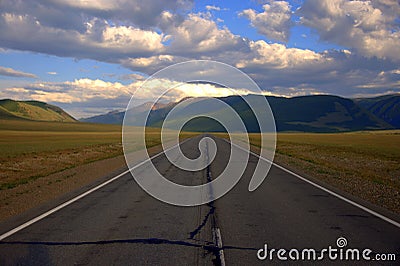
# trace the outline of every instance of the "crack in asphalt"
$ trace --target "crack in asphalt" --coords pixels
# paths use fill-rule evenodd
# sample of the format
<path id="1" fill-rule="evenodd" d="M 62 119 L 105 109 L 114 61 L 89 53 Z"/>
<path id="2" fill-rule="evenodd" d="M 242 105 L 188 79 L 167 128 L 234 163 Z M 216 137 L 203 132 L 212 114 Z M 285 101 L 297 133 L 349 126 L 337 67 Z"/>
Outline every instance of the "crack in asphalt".
<path id="1" fill-rule="evenodd" d="M 210 209 L 208 213 L 207 213 L 202 222 L 194 231 L 190 232 L 190 238 L 188 239 L 194 239 L 195 236 L 199 233 L 200 233 L 201 229 L 206 225 L 209 218 L 211 216 L 215 213 L 215 208 L 213 204 L 212 204 L 213 202 L 209 203 L 206 205 L 210 207 Z"/>
<path id="2" fill-rule="evenodd" d="M 193 247 L 202 248 L 208 251 L 214 252 L 223 249 L 246 250 L 258 250 L 258 248 L 249 247 L 245 247 L 225 246 L 221 248 L 215 247 L 214 243 L 206 242 L 203 244 L 198 244 L 185 241 L 175 240 L 171 240 L 159 238 L 139 238 L 137 239 L 118 239 L 110 240 L 88 241 L 70 241 L 66 242 L 56 241 L 4 241 L 0 242 L 0 245 L 32 245 L 55 246 L 71 246 L 94 245 L 99 245 L 122 244 L 140 244 L 161 245 L 159 244 L 175 245 Z"/>

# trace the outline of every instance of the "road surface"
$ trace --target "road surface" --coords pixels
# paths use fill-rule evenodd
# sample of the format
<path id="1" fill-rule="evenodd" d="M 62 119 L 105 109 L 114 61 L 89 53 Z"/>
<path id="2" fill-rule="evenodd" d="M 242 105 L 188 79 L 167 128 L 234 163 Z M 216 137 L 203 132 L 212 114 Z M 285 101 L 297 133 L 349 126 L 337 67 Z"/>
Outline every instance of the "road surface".
<path id="1" fill-rule="evenodd" d="M 384 265 L 398 265 L 400 258 L 400 228 L 338 198 L 300 179 L 277 167 L 273 166 L 266 180 L 255 192 L 249 192 L 247 188 L 258 158 L 252 155 L 244 175 L 237 185 L 225 196 L 209 204 L 195 207 L 177 207 L 156 200 L 141 189 L 128 172 L 114 181 L 0 241 L 0 265 L 222 265 L 245 265 L 288 264 L 288 261 L 282 261 L 274 254 L 272 260 L 267 259 L 262 261 L 257 258 L 258 251 L 267 245 L 268 249 L 297 249 L 312 248 L 319 251 L 330 246 L 337 248 L 336 240 L 343 236 L 347 241 L 347 248 L 372 249 L 371 257 L 380 254 L 396 254 L 396 261 L 385 262 Z M 163 154 L 152 160 L 162 174 L 172 181 L 187 185 L 201 184 L 220 174 L 229 159 L 230 144 L 221 139 L 215 138 L 218 149 L 217 156 L 209 168 L 196 172 L 187 172 L 174 167 Z M 198 144 L 200 136 L 184 142 L 181 149 L 188 157 L 195 158 L 199 155 Z M 342 265 L 350 261 L 330 260 L 326 255 L 321 263 Z M 377 264 L 377 261 L 353 261 L 354 264 Z M 0 235 L 12 229 L 0 226 Z M 307 261 L 293 261 L 289 260 L 290 264 L 297 265 Z"/>

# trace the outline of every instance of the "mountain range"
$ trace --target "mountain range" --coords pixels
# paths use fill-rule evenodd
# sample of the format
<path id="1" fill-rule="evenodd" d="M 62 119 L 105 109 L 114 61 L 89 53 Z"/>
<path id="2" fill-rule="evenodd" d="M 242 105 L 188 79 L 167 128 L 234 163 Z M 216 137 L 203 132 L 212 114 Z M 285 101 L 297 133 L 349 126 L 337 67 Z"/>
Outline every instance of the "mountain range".
<path id="1" fill-rule="evenodd" d="M 277 131 L 327 132 L 339 132 L 367 130 L 400 129 L 400 94 L 394 94 L 370 98 L 362 98 L 350 99 L 329 95 L 323 95 L 305 96 L 289 98 L 268 96 L 252 95 L 242 96 L 245 98 L 252 98 L 253 102 L 262 102 L 262 97 L 266 97 L 274 115 Z M 8 99 L 0 100 L 0 119 L 15 120 L 44 121 L 79 122 L 59 107 L 38 101 L 16 101 Z M 130 125 L 139 125 L 146 118 L 147 112 L 151 107 L 150 113 L 146 126 L 161 127 L 167 115 L 179 102 L 172 102 L 165 104 L 159 103 L 154 106 L 149 102 L 130 109 Z M 170 121 L 167 127 L 180 122 L 193 113 L 198 112 L 205 116 L 226 112 L 226 109 L 217 106 L 208 98 L 197 98 L 175 116 L 174 120 Z M 242 97 L 238 96 L 219 97 L 218 99 L 233 108 L 240 116 L 249 132 L 260 132 L 259 127 L 254 115 Z M 215 121 L 204 117 L 193 119 L 184 126 L 185 130 L 205 132 L 220 132 L 225 130 L 223 126 Z M 125 111 L 114 111 L 109 113 L 79 120 L 83 122 L 109 124 L 123 124 Z M 264 106 L 256 104 L 255 108 L 263 110 Z"/>
<path id="2" fill-rule="evenodd" d="M 371 112 L 373 114 L 385 121 L 391 125 L 396 128 L 400 128 L 400 94 L 395 95 L 388 95 L 372 98 L 367 98 L 355 99 L 355 102 Z"/>
<path id="3" fill-rule="evenodd" d="M 330 132 L 340 132 L 364 130 L 376 130 L 400 128 L 400 94 L 396 94 L 370 98 L 349 99 L 330 95 L 322 95 L 304 96 L 289 98 L 269 96 L 251 95 L 244 96 L 244 98 L 249 97 L 266 97 L 274 115 L 277 131 Z M 229 105 L 237 112 L 244 122 L 246 127 L 249 132 L 259 132 L 258 125 L 254 116 L 241 96 L 229 96 L 217 98 Z M 215 132 L 224 131 L 223 127 L 218 123 L 212 120 L 203 118 L 198 118 L 185 125 L 185 130 Z M 151 110 L 147 124 L 149 126 L 160 127 L 169 111 L 179 102 L 165 105 L 160 104 Z M 80 120 L 85 122 L 119 124 L 122 124 L 125 112 L 113 112 Z M 130 119 L 132 125 L 141 125 L 134 122 L 141 121 L 150 107 L 150 103 L 144 104 L 130 109 L 130 113 L 135 115 Z M 205 106 L 210 106 L 208 110 L 204 110 L 204 115 L 225 111 L 221 109 L 216 109 L 206 103 L 201 103 Z M 187 112 L 182 112 L 181 116 L 175 119 L 184 119 L 184 116 L 189 115 L 191 109 L 196 109 L 195 104 L 199 104 L 198 100 L 193 105 L 186 108 Z M 262 108 L 261 105 L 255 108 Z M 203 101 L 207 101 L 206 97 Z"/>

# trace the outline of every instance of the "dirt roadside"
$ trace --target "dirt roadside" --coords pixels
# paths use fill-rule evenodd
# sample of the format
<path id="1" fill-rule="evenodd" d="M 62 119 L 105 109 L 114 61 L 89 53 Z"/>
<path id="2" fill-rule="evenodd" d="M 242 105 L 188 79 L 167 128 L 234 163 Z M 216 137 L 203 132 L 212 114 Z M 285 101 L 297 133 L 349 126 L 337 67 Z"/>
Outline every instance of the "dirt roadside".
<path id="1" fill-rule="evenodd" d="M 0 190 L 0 223 L 12 217 L 20 214 L 56 199 L 71 192 L 93 183 L 111 173 L 118 173 L 127 169 L 124 155 L 120 155 L 115 157 L 99 160 L 68 169 L 33 180 L 25 184 L 22 184 L 12 189 Z M 153 155 L 158 153 L 162 150 L 162 146 L 157 146 L 148 149 L 149 154 Z"/>
<path id="2" fill-rule="evenodd" d="M 12 189 L 0 190 L 0 221 L 6 220 L 6 219 L 24 212 L 39 205 L 57 198 L 62 195 L 89 184 L 109 173 L 124 168 L 125 164 L 124 156 L 121 155 L 113 158 L 97 161 L 82 165 L 43 177 L 37 179 L 33 181 L 18 186 Z"/>

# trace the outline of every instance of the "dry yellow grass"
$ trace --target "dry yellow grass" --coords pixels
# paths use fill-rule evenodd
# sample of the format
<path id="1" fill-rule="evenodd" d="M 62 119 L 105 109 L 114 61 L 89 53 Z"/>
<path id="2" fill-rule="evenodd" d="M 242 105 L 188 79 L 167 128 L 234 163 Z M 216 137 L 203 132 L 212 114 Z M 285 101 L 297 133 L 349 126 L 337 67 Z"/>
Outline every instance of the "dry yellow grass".
<path id="1" fill-rule="evenodd" d="M 40 122 L 3 120 L 0 125 L 0 190 L 11 189 L 21 185 L 60 171 L 96 161 L 117 156 L 123 154 L 122 143 L 122 135 L 121 126 L 78 123 Z M 148 148 L 161 144 L 160 135 L 160 129 L 150 128 L 146 128 L 146 144 Z M 186 138 L 191 136 L 196 133 L 190 133 L 182 132 L 181 137 Z M 143 130 L 143 128 L 133 129 L 135 130 Z M 133 139 L 139 143 L 141 141 Z"/>
<path id="2" fill-rule="evenodd" d="M 278 137 L 275 161 L 290 167 L 293 169 L 319 179 L 351 194 L 397 213 L 400 213 L 400 131 L 373 131 L 369 132 L 362 132 L 327 134 L 297 133 L 279 133 Z M 253 145 L 259 146 L 260 138 L 256 135 L 251 135 L 250 140 Z"/>

